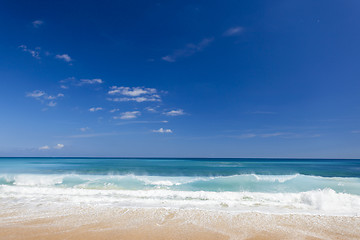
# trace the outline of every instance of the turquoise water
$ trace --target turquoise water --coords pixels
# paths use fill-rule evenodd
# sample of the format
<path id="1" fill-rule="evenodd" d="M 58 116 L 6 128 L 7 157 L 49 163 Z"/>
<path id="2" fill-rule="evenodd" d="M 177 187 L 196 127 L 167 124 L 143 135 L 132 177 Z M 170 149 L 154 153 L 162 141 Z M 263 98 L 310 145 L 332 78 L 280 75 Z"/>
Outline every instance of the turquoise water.
<path id="1" fill-rule="evenodd" d="M 226 159 L 216 158 L 212 159 L 202 158 L 171 159 L 162 158 L 158 159 L 154 158 L 0 158 L 0 173 L 36 173 L 45 174 L 63 173 L 92 174 L 107 174 L 111 173 L 122 174 L 169 176 L 227 176 L 241 174 L 287 175 L 296 173 L 306 175 L 329 177 L 360 177 L 360 160 L 338 159 Z"/>
<path id="2" fill-rule="evenodd" d="M 360 215 L 360 160 L 332 159 L 177 159 L 133 158 L 0 158 L 0 200 L 12 201 L 11 199 L 23 202 L 35 201 L 42 202 L 52 201 L 78 203 L 114 204 L 120 207 L 165 207 L 225 209 L 236 211 L 248 211 L 305 212 L 331 214 Z"/>

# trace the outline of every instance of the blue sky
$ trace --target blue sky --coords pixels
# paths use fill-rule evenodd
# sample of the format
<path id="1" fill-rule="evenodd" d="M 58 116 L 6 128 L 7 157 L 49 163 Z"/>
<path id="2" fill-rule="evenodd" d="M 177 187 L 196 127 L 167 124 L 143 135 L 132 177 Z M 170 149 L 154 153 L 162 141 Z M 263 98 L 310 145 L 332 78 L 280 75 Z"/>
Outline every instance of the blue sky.
<path id="1" fill-rule="evenodd" d="M 281 157 L 360 158 L 360 28 L 359 1 L 134 1 L 19 1 L 1 0 L 0 5 L 0 108 L 0 156 L 85 156 L 202 157 Z"/>

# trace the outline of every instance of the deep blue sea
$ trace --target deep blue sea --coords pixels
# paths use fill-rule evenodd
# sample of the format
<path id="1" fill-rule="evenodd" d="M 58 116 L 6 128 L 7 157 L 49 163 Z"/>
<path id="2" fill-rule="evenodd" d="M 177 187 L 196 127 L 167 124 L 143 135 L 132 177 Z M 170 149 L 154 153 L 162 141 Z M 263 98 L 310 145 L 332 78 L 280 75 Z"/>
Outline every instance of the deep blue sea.
<path id="1" fill-rule="evenodd" d="M 184 159 L 176 158 L 43 158 L 0 158 L 0 201 L 20 203 L 58 202 L 62 204 L 105 204 L 121 207 L 150 207 L 195 208 L 230 211 L 260 211 L 282 213 L 302 213 L 336 215 L 360 215 L 360 160 L 336 159 L 266 159 L 188 158 Z"/>

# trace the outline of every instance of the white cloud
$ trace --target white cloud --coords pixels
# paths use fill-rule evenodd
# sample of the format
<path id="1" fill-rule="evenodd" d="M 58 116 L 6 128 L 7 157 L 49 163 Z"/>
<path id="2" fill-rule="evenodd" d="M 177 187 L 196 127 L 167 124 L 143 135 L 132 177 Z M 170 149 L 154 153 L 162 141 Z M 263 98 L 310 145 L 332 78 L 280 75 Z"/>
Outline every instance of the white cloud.
<path id="1" fill-rule="evenodd" d="M 178 110 L 173 110 L 166 112 L 162 113 L 168 116 L 178 116 L 183 115 L 185 114 L 183 110 L 184 109 L 176 109 Z"/>
<path id="2" fill-rule="evenodd" d="M 94 112 L 103 110 L 103 108 L 101 107 L 93 107 L 89 109 L 90 112 Z"/>
<path id="3" fill-rule="evenodd" d="M 174 62 L 179 58 L 187 57 L 191 56 L 196 53 L 203 50 L 205 48 L 215 39 L 213 38 L 205 38 L 197 44 L 187 44 L 183 49 L 179 49 L 173 52 L 172 54 L 162 57 L 162 60 L 169 62 Z"/>
<path id="4" fill-rule="evenodd" d="M 64 85 L 60 85 L 60 88 L 64 89 L 68 89 L 68 86 Z"/>
<path id="5" fill-rule="evenodd" d="M 165 129 L 161 128 L 157 130 L 152 130 L 152 132 L 159 133 L 172 133 L 172 130 L 170 129 Z"/>
<path id="6" fill-rule="evenodd" d="M 36 20 L 32 22 L 34 28 L 38 28 L 45 23 L 41 20 Z"/>
<path id="7" fill-rule="evenodd" d="M 156 93 L 158 92 L 155 88 L 135 87 L 122 87 L 112 86 L 108 92 L 109 95 L 114 96 L 125 96 L 123 97 L 118 97 L 108 98 L 109 101 L 120 102 L 126 102 L 130 101 L 141 102 L 159 102 L 161 101 L 161 97 Z"/>
<path id="8" fill-rule="evenodd" d="M 159 112 L 155 109 L 158 107 L 146 107 L 145 110 L 147 110 L 149 112 L 154 113 Z"/>
<path id="9" fill-rule="evenodd" d="M 59 93 L 56 95 L 50 95 L 45 92 L 46 91 L 37 90 L 33 90 L 35 91 L 26 94 L 27 97 L 31 97 L 37 99 L 35 100 L 39 100 L 41 103 L 45 104 L 50 107 L 55 107 L 57 104 L 54 100 L 61 97 L 64 97 L 64 94 L 60 93 Z"/>
<path id="10" fill-rule="evenodd" d="M 47 145 L 41 147 L 39 147 L 39 150 L 48 150 L 51 148 Z"/>
<path id="11" fill-rule="evenodd" d="M 57 149 L 62 149 L 64 146 L 64 144 L 59 144 L 61 143 L 57 144 L 52 148 Z"/>
<path id="12" fill-rule="evenodd" d="M 238 27 L 233 27 L 228 29 L 228 30 L 225 31 L 223 35 L 226 36 L 233 36 L 240 35 L 242 32 L 243 34 L 244 28 L 240 26 L 236 26 Z"/>
<path id="13" fill-rule="evenodd" d="M 50 101 L 47 105 L 50 107 L 54 107 L 58 104 L 56 102 L 52 101 Z"/>
<path id="14" fill-rule="evenodd" d="M 60 54 L 62 55 L 59 54 L 54 57 L 57 59 L 58 59 L 62 60 L 66 62 L 70 62 L 73 61 L 71 57 L 67 54 Z"/>
<path id="15" fill-rule="evenodd" d="M 142 114 L 138 111 L 127 111 L 129 112 L 124 112 L 119 115 L 121 116 L 115 116 L 114 119 L 132 119 L 136 118 Z"/>
<path id="16" fill-rule="evenodd" d="M 46 93 L 44 91 L 38 90 L 34 90 L 33 92 L 29 93 L 26 94 L 27 98 L 28 97 L 38 98 L 45 95 Z"/>
<path id="17" fill-rule="evenodd" d="M 40 47 L 35 48 L 35 50 L 30 49 L 25 45 L 20 45 L 19 48 L 20 48 L 25 52 L 27 52 L 31 54 L 31 56 L 37 59 L 40 59 L 40 52 L 39 54 Z"/>
<path id="18" fill-rule="evenodd" d="M 95 84 L 99 84 L 103 83 L 103 80 L 101 79 L 80 79 L 79 85 L 90 84 L 90 85 Z"/>
<path id="19" fill-rule="evenodd" d="M 108 112 L 112 113 L 120 111 L 121 110 L 117 108 L 116 109 L 112 109 Z"/>
<path id="20" fill-rule="evenodd" d="M 352 133 L 356 134 L 360 133 L 360 130 L 356 130 L 352 131 Z"/>
<path id="21" fill-rule="evenodd" d="M 60 93 L 59 92 L 56 96 L 48 95 L 44 95 L 44 98 L 50 100 L 56 99 L 60 97 L 64 97 L 64 94 Z"/>
<path id="22" fill-rule="evenodd" d="M 64 144 L 61 144 L 59 143 L 57 144 L 53 147 L 52 148 L 55 149 L 62 149 L 64 146 Z M 47 145 L 44 146 L 40 147 L 39 146 L 39 150 L 50 150 L 51 148 L 51 147 Z"/>
<path id="23" fill-rule="evenodd" d="M 156 92 L 158 91 L 154 88 L 135 87 L 126 87 L 120 86 L 122 87 L 112 86 L 108 92 L 109 95 L 123 95 L 127 96 L 136 97 L 142 95 L 150 95 L 158 93 Z"/>

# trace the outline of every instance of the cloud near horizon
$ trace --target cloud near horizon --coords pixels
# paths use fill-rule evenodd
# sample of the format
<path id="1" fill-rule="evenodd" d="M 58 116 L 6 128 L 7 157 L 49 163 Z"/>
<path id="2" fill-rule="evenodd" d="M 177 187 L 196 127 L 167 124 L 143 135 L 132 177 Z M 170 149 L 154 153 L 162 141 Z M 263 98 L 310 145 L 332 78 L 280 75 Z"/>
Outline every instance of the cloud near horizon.
<path id="1" fill-rule="evenodd" d="M 45 145 L 38 148 L 40 150 L 45 150 L 56 149 L 60 149 L 64 148 L 64 144 L 61 144 L 59 143 L 54 146 L 52 147 L 48 146 L 50 145 Z"/>

